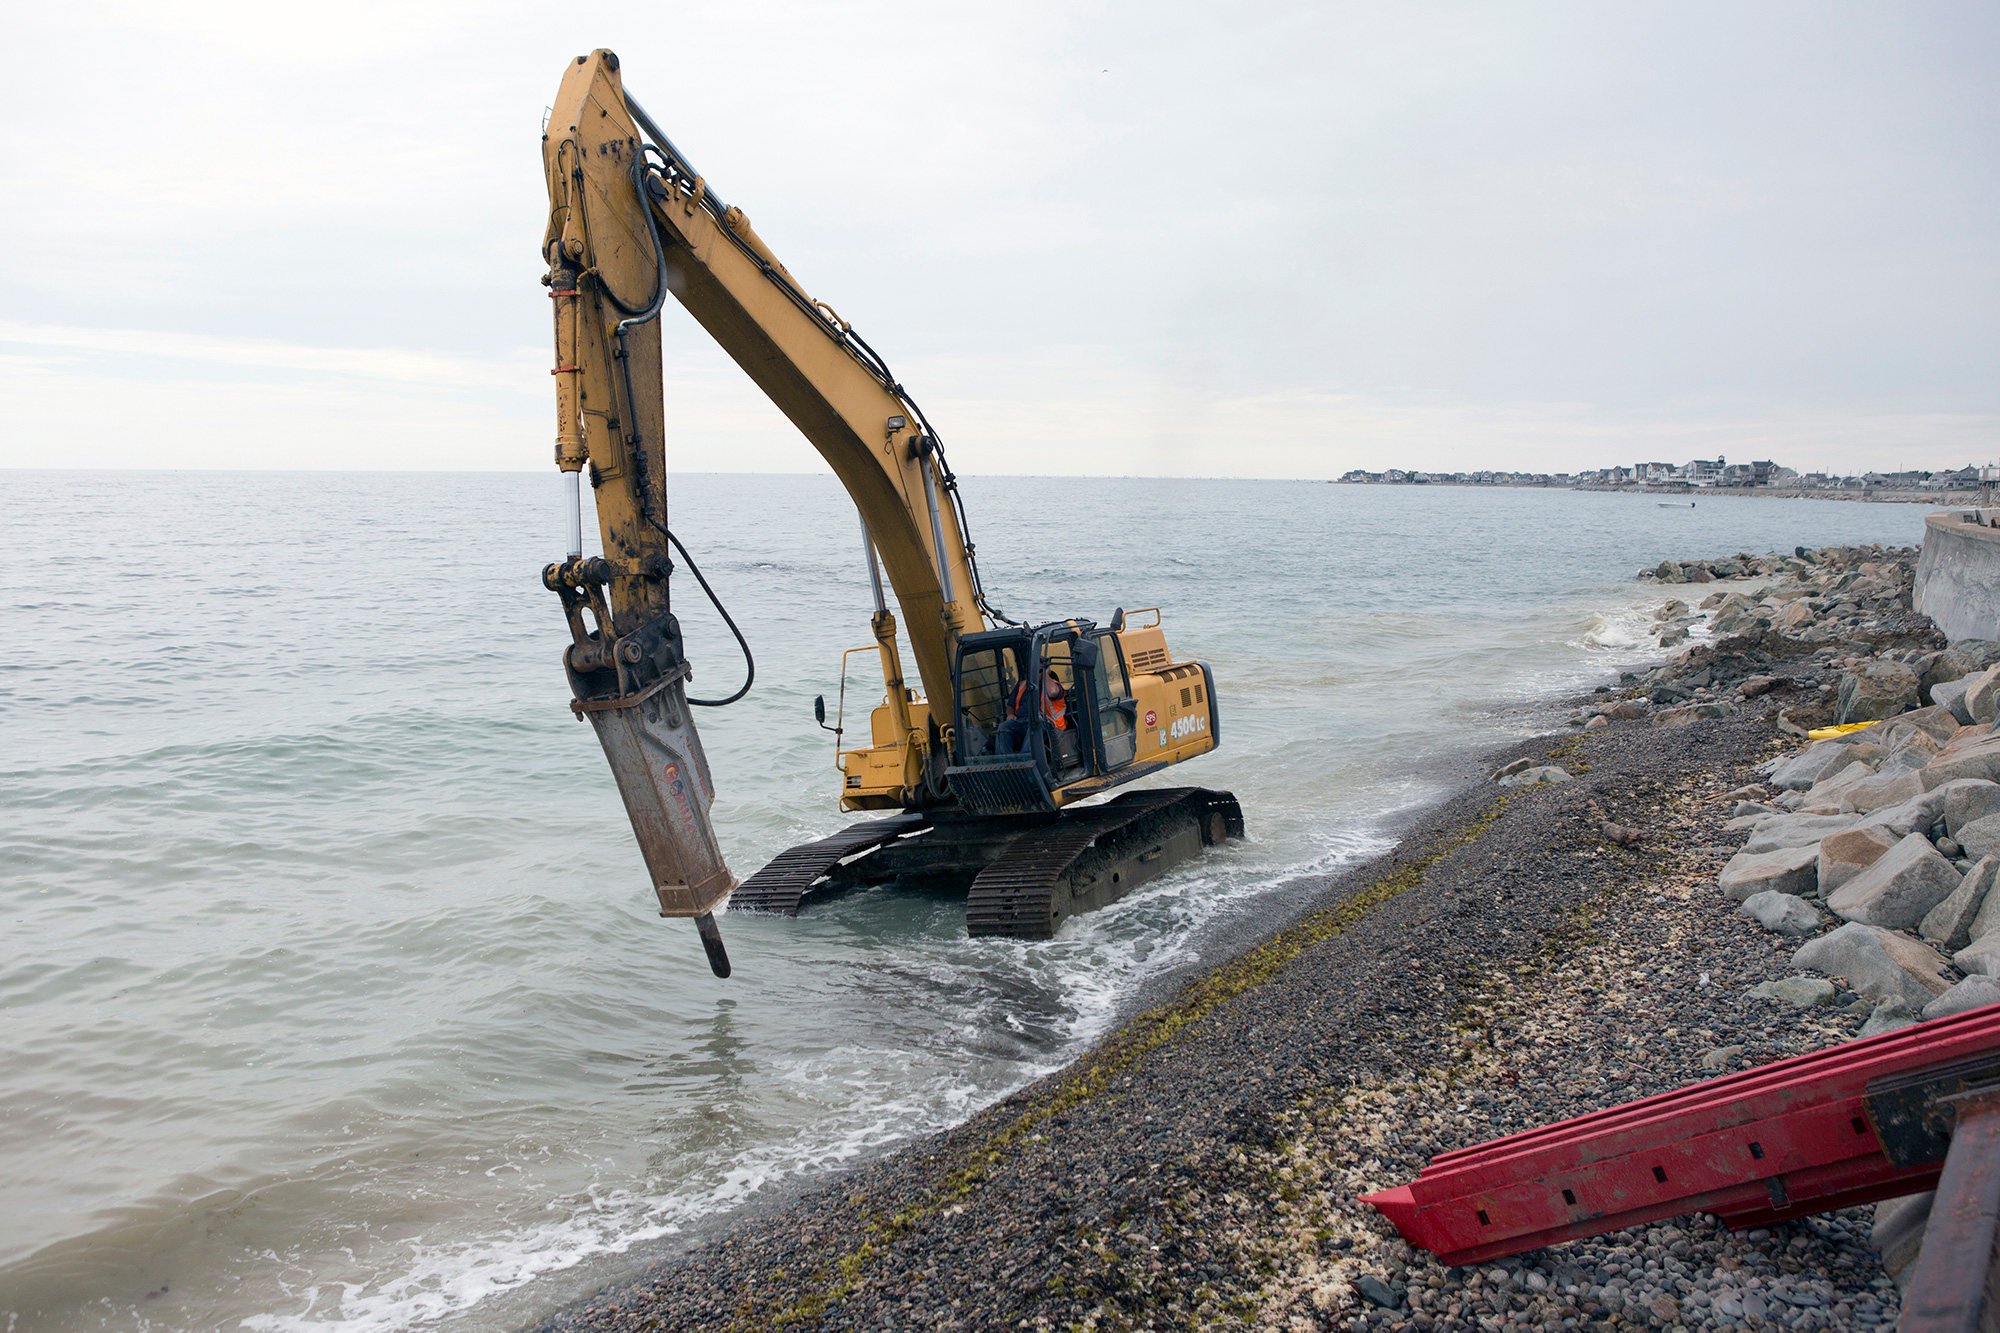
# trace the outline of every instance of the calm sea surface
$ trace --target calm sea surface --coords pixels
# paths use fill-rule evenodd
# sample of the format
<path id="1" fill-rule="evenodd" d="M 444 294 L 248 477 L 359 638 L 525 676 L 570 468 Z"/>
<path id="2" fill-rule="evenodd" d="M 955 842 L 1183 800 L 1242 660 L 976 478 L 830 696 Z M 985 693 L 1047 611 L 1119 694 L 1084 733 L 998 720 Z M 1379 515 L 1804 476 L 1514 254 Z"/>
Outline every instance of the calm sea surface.
<path id="1" fill-rule="evenodd" d="M 1222 696 L 1223 748 L 1167 777 L 1235 790 L 1251 837 L 1036 945 L 966 940 L 959 902 L 881 890 L 810 908 L 799 919 L 723 918 L 736 976 L 712 979 L 690 924 L 662 921 L 593 733 L 567 713 L 560 608 L 536 577 L 561 546 L 556 475 L 0 473 L 0 1289 L 5 1331 L 514 1329 L 644 1261 L 707 1219 L 965 1116 L 1067 1060 L 1127 1013 L 1145 982 L 1214 954 L 1223 934 L 1285 907 L 1288 879 L 1380 848 L 1395 812 L 1439 794 L 1422 760 L 1518 732 L 1521 703 L 1640 660 L 1652 591 L 1629 576 L 1663 557 L 1921 537 L 1919 506 L 1712 499 L 1690 512 L 1623 495 L 1141 479 L 967 479 L 963 486 L 994 601 L 1036 619 L 1160 604 L 1175 652 L 1212 663 Z M 759 680 L 748 702 L 702 715 L 724 844 L 739 875 L 790 844 L 840 828 L 828 735 L 812 725 L 812 695 L 836 695 L 841 649 L 868 643 L 868 601 L 852 508 L 827 476 L 685 476 L 674 480 L 674 521 L 754 642 Z M 677 594 L 702 694 L 733 690 L 740 663 L 691 585 Z"/>

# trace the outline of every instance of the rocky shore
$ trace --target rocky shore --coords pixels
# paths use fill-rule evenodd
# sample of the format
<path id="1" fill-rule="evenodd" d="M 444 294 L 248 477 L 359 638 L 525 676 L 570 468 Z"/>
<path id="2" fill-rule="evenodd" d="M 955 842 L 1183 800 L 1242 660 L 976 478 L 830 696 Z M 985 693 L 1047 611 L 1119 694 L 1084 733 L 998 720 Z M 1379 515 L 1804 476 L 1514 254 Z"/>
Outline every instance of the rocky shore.
<path id="1" fill-rule="evenodd" d="M 1129 1023 L 1073 1065 L 944 1133 L 839 1177 L 559 1316 L 549 1329 L 1135 1329 L 1864 1328 L 1893 1325 L 1899 1310 L 1895 1276 L 1921 1236 L 1920 1205 L 1855 1209 L 1736 1236 L 1699 1215 L 1460 1270 L 1411 1249 L 1357 1195 L 1410 1179 L 1433 1154 L 1845 1040 L 1972 994 L 1951 961 L 1978 976 L 1999 908 L 1982 820 L 2000 836 L 2000 738 L 1976 722 L 2000 708 L 2000 645 L 1946 648 L 1907 604 L 1913 553 L 1870 548 L 1660 566 L 1670 596 L 1657 626 L 1674 660 L 1579 702 L 1572 734 L 1540 737 L 1502 754 L 1385 856 L 1337 876 L 1292 885 L 1305 914 Z M 1890 720 L 1833 742 L 1807 743 L 1796 731 L 1866 713 Z M 1689 607 L 1684 583 L 1717 583 Z"/>

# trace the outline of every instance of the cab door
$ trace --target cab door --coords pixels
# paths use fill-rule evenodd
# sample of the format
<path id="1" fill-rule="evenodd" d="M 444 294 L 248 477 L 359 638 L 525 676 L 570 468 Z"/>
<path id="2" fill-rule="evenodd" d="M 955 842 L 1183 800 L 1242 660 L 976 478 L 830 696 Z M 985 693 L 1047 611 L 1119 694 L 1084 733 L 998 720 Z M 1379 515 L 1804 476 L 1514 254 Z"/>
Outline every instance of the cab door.
<path id="1" fill-rule="evenodd" d="M 1091 683 L 1098 734 L 1098 748 L 1102 759 L 1101 772 L 1109 774 L 1131 763 L 1136 755 L 1136 701 L 1131 697 L 1128 674 L 1116 636 L 1107 630 L 1091 635 L 1096 651 L 1096 663 L 1087 674 Z"/>

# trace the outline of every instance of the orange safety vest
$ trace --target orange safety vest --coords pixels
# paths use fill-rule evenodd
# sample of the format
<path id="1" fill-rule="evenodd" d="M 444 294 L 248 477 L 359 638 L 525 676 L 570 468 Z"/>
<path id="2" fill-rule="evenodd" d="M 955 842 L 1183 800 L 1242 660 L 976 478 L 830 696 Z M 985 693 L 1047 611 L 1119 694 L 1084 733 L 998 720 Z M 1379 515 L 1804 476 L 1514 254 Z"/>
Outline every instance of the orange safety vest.
<path id="1" fill-rule="evenodd" d="M 1068 729 L 1066 717 L 1066 696 L 1062 695 L 1050 699 L 1042 695 L 1043 714 L 1057 731 Z M 1017 690 L 1013 703 L 1013 714 L 1018 718 L 1021 714 L 1026 692 L 1035 686 L 1035 681 L 1023 680 Z"/>

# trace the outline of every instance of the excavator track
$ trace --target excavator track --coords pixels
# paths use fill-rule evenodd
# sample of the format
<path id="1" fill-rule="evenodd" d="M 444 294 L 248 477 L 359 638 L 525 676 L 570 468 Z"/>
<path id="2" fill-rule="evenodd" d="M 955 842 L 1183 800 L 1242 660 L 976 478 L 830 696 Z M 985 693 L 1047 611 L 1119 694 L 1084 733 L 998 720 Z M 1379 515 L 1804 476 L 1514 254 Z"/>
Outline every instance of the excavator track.
<path id="1" fill-rule="evenodd" d="M 830 836 L 789 848 L 736 888 L 729 902 L 729 910 L 756 911 L 798 916 L 801 898 L 847 856 L 871 849 L 926 826 L 929 821 L 919 814 L 902 814 L 886 818 L 863 821 Z"/>
<path id="2" fill-rule="evenodd" d="M 971 937 L 1052 938 L 1064 917 L 1112 901 L 1185 857 L 1159 865 L 1145 865 L 1165 856 L 1174 831 L 1183 846 L 1195 834 L 1203 846 L 1244 834 L 1240 807 L 1232 794 L 1200 788 L 1170 788 L 1129 793 L 1102 806 L 1066 813 L 1057 825 L 1023 832 L 972 883 L 966 906 L 967 931 Z M 1058 902 L 1058 892 L 1095 846 L 1104 852 L 1107 865 L 1120 855 L 1120 838 L 1135 834 L 1142 834 L 1128 850 L 1127 877 L 1107 870 L 1111 883 L 1082 902 Z M 1070 881 L 1070 894 L 1082 895 L 1086 889 Z M 1124 888 L 1110 887 L 1125 878 Z"/>

